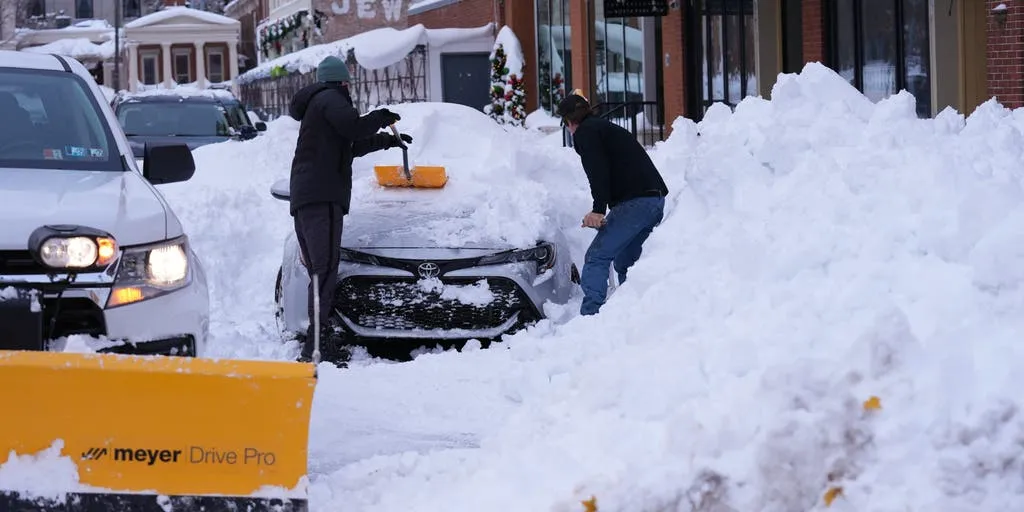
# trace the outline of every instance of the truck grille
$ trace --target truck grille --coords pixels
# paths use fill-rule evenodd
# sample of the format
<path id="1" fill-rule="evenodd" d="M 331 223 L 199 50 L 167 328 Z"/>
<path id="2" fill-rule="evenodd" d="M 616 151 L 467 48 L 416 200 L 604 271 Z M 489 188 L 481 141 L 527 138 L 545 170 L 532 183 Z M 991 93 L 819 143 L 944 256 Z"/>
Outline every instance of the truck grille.
<path id="1" fill-rule="evenodd" d="M 441 291 L 424 288 L 415 279 L 359 276 L 347 278 L 340 283 L 335 296 L 336 305 L 343 314 L 359 326 L 370 329 L 427 330 L 476 330 L 497 328 L 509 320 L 518 311 L 523 322 L 535 318 L 533 305 L 522 289 L 512 280 L 505 278 L 442 278 L 442 283 L 449 285 L 473 285 L 482 280 L 486 280 L 494 299 L 484 304 L 467 303 L 454 298 L 442 296 Z"/>
<path id="2" fill-rule="evenodd" d="M 0 274 L 5 275 L 28 275 L 45 274 L 49 271 L 35 261 L 28 250 L 0 250 Z"/>

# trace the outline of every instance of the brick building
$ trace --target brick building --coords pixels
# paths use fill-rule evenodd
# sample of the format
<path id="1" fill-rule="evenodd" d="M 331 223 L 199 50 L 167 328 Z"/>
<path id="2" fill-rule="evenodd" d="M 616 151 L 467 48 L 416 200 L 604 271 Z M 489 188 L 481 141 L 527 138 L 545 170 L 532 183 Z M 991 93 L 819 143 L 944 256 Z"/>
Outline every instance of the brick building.
<path id="1" fill-rule="evenodd" d="M 768 96 L 779 72 L 798 72 L 806 62 L 821 62 L 838 72 L 871 99 L 879 100 L 905 88 L 917 97 L 919 115 L 929 118 L 948 106 L 967 113 L 992 96 L 1011 108 L 1024 105 L 1024 5 L 1002 0 L 667 0 L 667 13 L 657 17 L 605 18 L 605 0 L 418 0 L 409 5 L 408 25 L 421 23 L 430 28 L 479 26 L 491 21 L 513 28 L 526 52 L 528 109 L 549 108 L 566 91 L 578 87 L 588 92 L 592 101 L 615 105 L 632 104 L 666 127 L 680 115 L 698 120 L 713 101 L 734 105 L 748 95 Z"/>

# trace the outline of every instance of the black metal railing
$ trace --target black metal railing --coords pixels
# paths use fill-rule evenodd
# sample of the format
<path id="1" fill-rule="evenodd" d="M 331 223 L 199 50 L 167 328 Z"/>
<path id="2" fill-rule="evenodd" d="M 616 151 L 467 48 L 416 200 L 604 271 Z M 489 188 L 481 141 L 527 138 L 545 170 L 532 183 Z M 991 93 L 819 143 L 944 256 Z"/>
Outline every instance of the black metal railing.
<path id="1" fill-rule="evenodd" d="M 428 101 L 427 78 L 428 59 L 426 47 L 420 44 L 401 60 L 385 68 L 369 70 L 359 66 L 352 52 L 338 56 L 346 59 L 353 79 L 349 87 L 356 108 L 364 113 L 376 105 Z M 239 97 L 249 108 L 268 121 L 287 114 L 290 102 L 295 93 L 315 81 L 315 72 L 302 73 L 293 72 L 283 76 L 264 77 L 238 82 Z"/>
<path id="2" fill-rule="evenodd" d="M 630 101 L 626 102 L 607 102 L 594 105 L 592 109 L 595 115 L 608 120 L 630 131 L 643 146 L 652 147 L 656 142 L 664 140 L 665 134 L 664 123 L 661 106 L 658 102 L 650 101 Z M 567 129 L 563 127 L 563 146 L 572 147 L 572 139 Z"/>

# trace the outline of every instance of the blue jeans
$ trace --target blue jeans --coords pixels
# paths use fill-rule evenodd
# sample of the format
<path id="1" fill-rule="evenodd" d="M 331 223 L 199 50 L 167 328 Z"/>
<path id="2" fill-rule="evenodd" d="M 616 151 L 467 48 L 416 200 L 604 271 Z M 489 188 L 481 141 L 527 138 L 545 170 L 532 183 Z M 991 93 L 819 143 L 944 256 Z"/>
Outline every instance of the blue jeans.
<path id="1" fill-rule="evenodd" d="M 642 246 L 656 225 L 663 221 L 665 197 L 639 197 L 618 204 L 606 215 L 606 224 L 600 228 L 587 251 L 580 278 L 584 297 L 580 311 L 581 315 L 595 315 L 604 303 L 607 295 L 609 274 L 609 268 L 613 267 L 617 274 L 619 283 L 625 282 L 627 271 L 641 256 Z"/>

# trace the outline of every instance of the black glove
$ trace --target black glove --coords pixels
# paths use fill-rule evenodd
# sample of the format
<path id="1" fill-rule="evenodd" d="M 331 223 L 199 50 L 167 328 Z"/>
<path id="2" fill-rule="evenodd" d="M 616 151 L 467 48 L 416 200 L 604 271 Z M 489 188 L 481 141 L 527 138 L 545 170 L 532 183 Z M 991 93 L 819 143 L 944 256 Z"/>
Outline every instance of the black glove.
<path id="1" fill-rule="evenodd" d="M 412 143 L 413 139 L 410 135 L 406 134 L 399 134 L 398 138 L 392 135 L 390 143 L 390 147 L 402 147 L 406 145 Z"/>
<path id="2" fill-rule="evenodd" d="M 380 109 L 371 113 L 379 124 L 379 128 L 385 128 L 400 120 L 401 118 L 398 114 L 386 109 Z"/>

